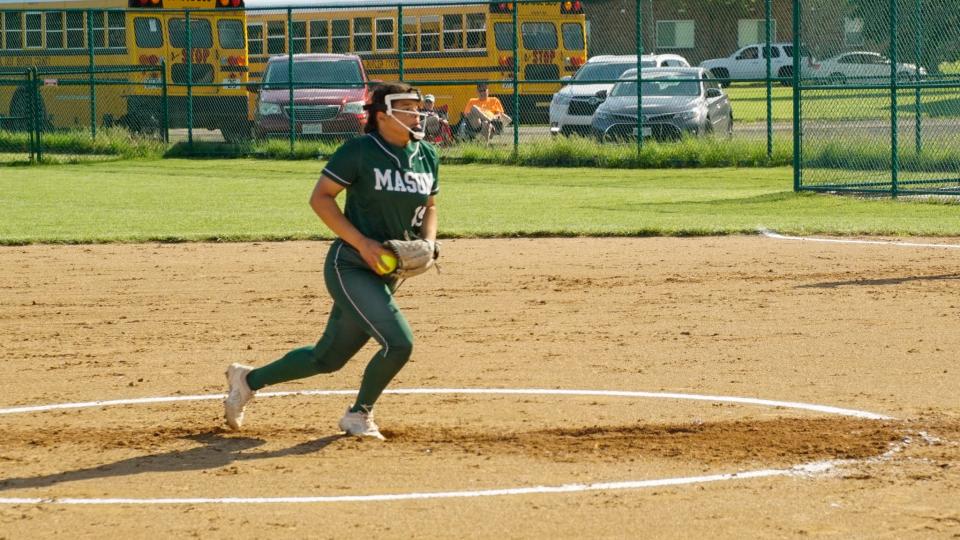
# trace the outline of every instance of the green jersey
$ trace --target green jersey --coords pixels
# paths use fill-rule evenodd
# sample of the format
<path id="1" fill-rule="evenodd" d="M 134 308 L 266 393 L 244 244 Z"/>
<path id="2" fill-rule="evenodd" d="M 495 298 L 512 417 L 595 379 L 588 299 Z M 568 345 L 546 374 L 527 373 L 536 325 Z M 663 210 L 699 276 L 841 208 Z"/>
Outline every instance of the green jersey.
<path id="1" fill-rule="evenodd" d="M 345 216 L 363 235 L 380 242 L 392 239 L 405 239 L 405 232 L 419 237 L 428 198 L 438 193 L 438 156 L 435 148 L 427 142 L 413 142 L 401 148 L 388 144 L 378 133 L 371 133 L 345 142 L 332 156 L 323 171 L 324 175 L 346 188 Z"/>

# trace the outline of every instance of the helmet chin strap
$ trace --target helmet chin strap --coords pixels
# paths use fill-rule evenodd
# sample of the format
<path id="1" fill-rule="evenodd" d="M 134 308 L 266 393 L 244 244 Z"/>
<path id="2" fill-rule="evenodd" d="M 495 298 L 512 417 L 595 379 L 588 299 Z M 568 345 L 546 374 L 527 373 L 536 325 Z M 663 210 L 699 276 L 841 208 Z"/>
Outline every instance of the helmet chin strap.
<path id="1" fill-rule="evenodd" d="M 419 91 L 409 93 L 391 94 L 386 95 L 384 99 L 386 107 L 385 114 L 406 129 L 410 134 L 411 140 L 418 141 L 422 140 L 425 136 L 425 132 L 421 126 L 420 130 L 416 130 L 412 129 L 404 123 L 399 120 L 394 114 L 393 103 L 395 101 L 408 100 L 421 101 L 421 97 Z M 419 117 L 424 117 L 428 114 L 417 111 L 398 110 L 398 112 L 415 115 Z"/>

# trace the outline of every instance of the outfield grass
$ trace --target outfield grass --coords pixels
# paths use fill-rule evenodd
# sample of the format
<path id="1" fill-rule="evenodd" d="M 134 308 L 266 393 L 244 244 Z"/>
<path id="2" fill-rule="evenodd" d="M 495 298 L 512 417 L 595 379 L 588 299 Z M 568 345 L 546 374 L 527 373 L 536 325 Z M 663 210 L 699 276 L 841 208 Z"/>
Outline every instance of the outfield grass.
<path id="1" fill-rule="evenodd" d="M 444 236 L 591 235 L 692 235 L 750 233 L 762 226 L 790 233 L 926 235 L 960 235 L 960 205 L 898 201 L 792 193 L 790 168 L 665 170 L 553 169 L 483 165 L 450 165 L 441 170 L 441 228 Z M 0 177 L 0 243 L 235 240 L 268 240 L 330 238 L 330 234 L 312 213 L 306 201 L 323 163 L 318 161 L 198 160 L 171 159 L 4 168 Z"/>

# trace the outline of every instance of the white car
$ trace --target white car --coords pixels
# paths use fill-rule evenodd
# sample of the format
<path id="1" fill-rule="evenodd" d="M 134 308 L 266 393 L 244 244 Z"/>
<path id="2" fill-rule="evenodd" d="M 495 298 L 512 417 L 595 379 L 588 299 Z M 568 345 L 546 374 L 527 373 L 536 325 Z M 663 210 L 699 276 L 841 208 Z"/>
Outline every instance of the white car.
<path id="1" fill-rule="evenodd" d="M 820 76 L 826 78 L 832 83 L 838 84 L 855 83 L 871 83 L 889 81 L 891 64 L 890 59 L 876 52 L 862 51 L 853 51 L 840 54 L 821 62 Z M 899 80 L 907 81 L 914 80 L 918 74 L 917 65 L 898 62 L 896 72 Z M 919 78 L 927 75 L 926 69 L 921 67 L 919 70 Z"/>
<path id="2" fill-rule="evenodd" d="M 746 45 L 725 58 L 710 59 L 702 62 L 700 66 L 708 70 L 716 78 L 726 85 L 731 81 L 744 80 L 760 80 L 766 78 L 766 58 L 764 54 L 766 43 Z M 774 77 L 782 78 L 782 84 L 789 85 L 791 81 L 785 80 L 793 75 L 793 43 L 771 43 L 770 47 L 771 73 Z M 819 67 L 807 51 L 803 57 L 803 72 L 810 70 L 819 73 Z"/>
<path id="3" fill-rule="evenodd" d="M 585 136 L 591 134 L 591 120 L 594 112 L 603 99 L 596 96 L 600 90 L 608 92 L 625 71 L 637 68 L 637 55 L 603 55 L 590 58 L 576 73 L 572 78 L 564 78 L 567 84 L 553 96 L 549 110 L 550 130 L 553 135 L 562 135 L 579 134 Z M 641 68 L 670 67 L 689 67 L 689 63 L 684 57 L 673 54 L 661 54 L 659 55 L 642 55 L 641 60 Z"/>

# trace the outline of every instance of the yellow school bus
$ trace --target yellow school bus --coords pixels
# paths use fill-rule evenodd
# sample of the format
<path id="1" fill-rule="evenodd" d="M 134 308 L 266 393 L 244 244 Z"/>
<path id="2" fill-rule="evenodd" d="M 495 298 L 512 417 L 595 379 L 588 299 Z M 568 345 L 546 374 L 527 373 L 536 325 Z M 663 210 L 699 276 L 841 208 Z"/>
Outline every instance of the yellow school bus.
<path id="1" fill-rule="evenodd" d="M 436 96 L 438 106 L 448 108 L 451 123 L 457 122 L 468 99 L 476 96 L 475 84 L 441 84 L 445 81 L 497 81 L 490 85 L 490 95 L 499 97 L 510 115 L 517 118 L 513 110 L 514 10 L 518 21 L 519 47 L 519 108 L 523 122 L 546 122 L 552 95 L 560 88 L 559 79 L 574 72 L 586 59 L 585 22 L 581 0 L 566 0 L 557 2 L 457 4 L 451 2 L 440 4 L 435 0 L 405 0 L 387 3 L 391 7 L 351 7 L 348 0 L 327 1 L 320 4 L 286 0 L 247 0 L 247 46 L 251 82 L 259 82 L 269 56 L 287 54 L 288 43 L 292 43 L 292 53 L 347 53 L 359 55 L 370 78 L 381 80 L 395 80 L 401 78 L 398 45 L 403 47 L 403 79 Z M 320 5 L 324 7 L 306 9 L 305 5 Z M 279 7 L 297 6 L 288 11 Z"/>
<path id="2" fill-rule="evenodd" d="M 176 129 L 188 126 L 187 81 L 192 74 L 193 124 L 196 128 L 220 129 L 227 140 L 244 138 L 249 134 L 245 30 L 242 0 L 44 0 L 22 1 L 0 0 L 0 79 L 9 80 L 11 72 L 36 66 L 41 85 L 39 114 L 46 129 L 90 128 L 92 117 L 98 126 L 124 126 L 137 131 L 157 130 L 162 119 L 162 67 L 166 69 L 169 126 Z M 0 90 L 0 116 L 23 117 L 29 111 L 30 97 L 26 86 L 1 85 Z M 88 78 L 92 50 L 93 67 L 106 71 L 94 77 L 105 82 L 92 87 L 80 83 Z M 108 70 L 132 66 L 148 66 L 147 70 L 134 73 L 112 72 Z M 188 49 L 192 55 L 192 66 L 188 66 Z M 91 108 L 91 94 L 96 96 Z"/>

